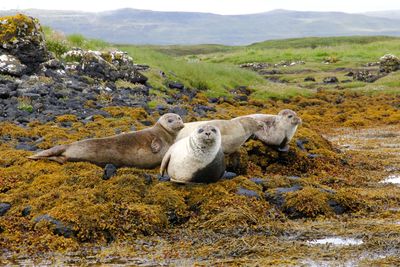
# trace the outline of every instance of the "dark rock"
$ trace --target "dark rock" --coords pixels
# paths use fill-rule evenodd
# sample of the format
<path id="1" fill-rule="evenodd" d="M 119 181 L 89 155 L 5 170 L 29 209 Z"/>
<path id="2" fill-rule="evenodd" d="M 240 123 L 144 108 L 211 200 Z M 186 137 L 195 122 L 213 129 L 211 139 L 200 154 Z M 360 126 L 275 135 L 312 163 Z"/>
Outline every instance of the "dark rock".
<path id="1" fill-rule="evenodd" d="M 152 126 L 153 124 L 151 121 L 145 120 L 140 122 L 142 123 L 142 124 L 146 126 Z"/>
<path id="2" fill-rule="evenodd" d="M 172 89 L 176 89 L 180 90 L 184 89 L 184 85 L 182 83 L 176 82 L 169 82 L 168 85 L 168 87 Z"/>
<path id="3" fill-rule="evenodd" d="M 311 81 L 314 82 L 316 81 L 314 77 L 308 76 L 304 78 L 304 81 L 307 82 Z"/>
<path id="4" fill-rule="evenodd" d="M 214 97 L 215 98 L 209 98 L 209 102 L 212 103 L 216 103 L 220 100 L 219 99 Z"/>
<path id="5" fill-rule="evenodd" d="M 23 217 L 24 216 L 25 217 L 30 215 L 32 208 L 31 206 L 28 206 L 24 208 L 21 213 Z"/>
<path id="6" fill-rule="evenodd" d="M 310 141 L 306 139 L 298 139 L 297 141 L 296 139 L 296 144 L 299 149 L 303 151 L 306 151 L 306 149 L 304 145 L 305 144 L 306 144 Z"/>
<path id="7" fill-rule="evenodd" d="M 318 158 L 321 156 L 318 154 L 313 154 L 311 153 L 307 155 L 307 157 L 313 159 Z"/>
<path id="8" fill-rule="evenodd" d="M 233 172 L 225 171 L 225 173 L 224 173 L 222 178 L 224 179 L 228 179 L 229 180 L 234 178 L 238 175 L 237 174 Z"/>
<path id="9" fill-rule="evenodd" d="M 1 216 L 5 215 L 7 211 L 11 208 L 11 204 L 7 203 L 0 203 L 0 216 Z"/>
<path id="10" fill-rule="evenodd" d="M 346 208 L 342 206 L 342 205 L 337 202 L 333 200 L 328 200 L 328 204 L 333 211 L 337 214 L 339 215 L 344 213 L 346 212 Z"/>
<path id="11" fill-rule="evenodd" d="M 171 180 L 169 176 L 167 175 L 163 175 L 162 177 L 159 173 L 157 176 L 158 181 L 161 182 L 166 182 Z"/>
<path id="12" fill-rule="evenodd" d="M 235 97 L 234 95 L 234 100 L 239 101 L 248 101 L 248 97 L 245 95 L 236 95 Z"/>
<path id="13" fill-rule="evenodd" d="M 334 77 L 335 76 L 331 77 L 327 77 L 323 79 L 323 83 L 328 84 L 338 83 L 340 81 L 336 78 L 338 77 Z"/>
<path id="14" fill-rule="evenodd" d="M 284 194 L 301 190 L 303 188 L 299 185 L 294 185 L 294 186 L 287 188 L 279 187 L 281 188 L 276 188 L 275 193 L 272 194 L 268 192 L 265 193 L 265 198 L 271 203 L 279 207 L 280 208 L 284 205 L 285 201 L 285 197 Z"/>
<path id="15" fill-rule="evenodd" d="M 168 113 L 173 113 L 177 114 L 183 118 L 188 114 L 188 113 L 187 109 L 183 107 L 176 106 L 174 107 L 169 109 Z"/>
<path id="16" fill-rule="evenodd" d="M 152 176 L 148 174 L 144 174 L 144 176 L 145 184 L 148 185 L 152 184 Z"/>
<path id="17" fill-rule="evenodd" d="M 249 96 L 250 95 L 252 91 L 246 86 L 239 86 L 234 89 L 230 91 L 233 94 Z"/>
<path id="18" fill-rule="evenodd" d="M 16 145 L 15 148 L 17 150 L 33 151 L 36 151 L 37 149 L 37 147 L 33 145 L 31 145 L 24 143 L 20 143 Z"/>
<path id="19" fill-rule="evenodd" d="M 6 99 L 10 97 L 10 91 L 12 91 L 8 88 L 4 86 L 0 86 L 0 99 Z"/>
<path id="20" fill-rule="evenodd" d="M 254 178 L 250 178 L 250 181 L 254 182 L 256 184 L 260 185 L 265 183 L 265 180 L 262 178 L 256 177 L 252 177 Z"/>
<path id="21" fill-rule="evenodd" d="M 107 180 L 116 175 L 117 171 L 117 168 L 112 164 L 106 164 L 102 178 L 103 180 Z"/>
<path id="22" fill-rule="evenodd" d="M 236 193 L 238 195 L 249 197 L 254 197 L 258 199 L 260 198 L 259 194 L 256 192 L 252 190 L 247 189 L 240 187 L 239 187 Z"/>
<path id="23" fill-rule="evenodd" d="M 72 228 L 73 227 L 67 226 L 62 222 L 54 218 L 47 214 L 43 215 L 41 215 L 36 217 L 33 221 L 36 223 L 38 223 L 42 221 L 44 221 L 48 222 L 52 224 L 54 228 L 53 229 L 53 233 L 57 235 L 63 236 L 67 238 L 73 237 L 75 234 L 75 233 Z"/>
<path id="24" fill-rule="evenodd" d="M 343 76 L 353 77 L 354 73 L 355 72 L 351 71 L 346 74 Z"/>
<path id="25" fill-rule="evenodd" d="M 384 76 L 385 75 L 382 75 L 374 74 L 367 70 L 362 70 L 354 73 L 353 78 L 355 80 L 371 83 L 374 82 L 380 78 Z"/>

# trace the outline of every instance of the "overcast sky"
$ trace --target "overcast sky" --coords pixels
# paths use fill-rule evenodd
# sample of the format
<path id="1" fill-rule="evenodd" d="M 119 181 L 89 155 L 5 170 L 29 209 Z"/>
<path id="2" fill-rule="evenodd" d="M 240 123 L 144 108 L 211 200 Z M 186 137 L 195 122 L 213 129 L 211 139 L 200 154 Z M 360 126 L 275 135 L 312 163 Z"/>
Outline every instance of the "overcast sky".
<path id="1" fill-rule="evenodd" d="M 31 0 L 0 0 L 0 9 L 25 9 L 29 8 L 67 10 L 96 11 L 112 10 L 129 7 L 130 8 L 155 10 L 160 11 L 180 11 L 209 12 L 219 14 L 243 14 L 258 13 L 268 11 L 275 9 L 284 9 L 308 11 L 342 11 L 352 13 L 383 10 L 400 10 L 400 0 L 115 0 L 111 1 L 99 0 Z"/>

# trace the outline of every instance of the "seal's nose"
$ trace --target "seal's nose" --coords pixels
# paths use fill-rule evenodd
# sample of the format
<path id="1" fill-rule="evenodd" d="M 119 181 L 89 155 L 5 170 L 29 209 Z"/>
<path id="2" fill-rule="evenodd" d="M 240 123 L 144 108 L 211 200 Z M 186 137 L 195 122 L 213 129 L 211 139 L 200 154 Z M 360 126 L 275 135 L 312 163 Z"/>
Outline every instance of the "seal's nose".
<path id="1" fill-rule="evenodd" d="M 211 133 L 210 132 L 206 132 L 204 133 L 208 136 L 210 136 Z"/>

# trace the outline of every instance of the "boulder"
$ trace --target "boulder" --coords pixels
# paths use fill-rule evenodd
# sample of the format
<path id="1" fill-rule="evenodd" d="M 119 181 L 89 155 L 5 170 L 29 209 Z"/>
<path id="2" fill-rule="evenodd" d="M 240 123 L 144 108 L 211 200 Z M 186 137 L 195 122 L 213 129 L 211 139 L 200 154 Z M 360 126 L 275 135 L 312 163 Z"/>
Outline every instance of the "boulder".
<path id="1" fill-rule="evenodd" d="M 147 78 L 139 72 L 133 62 L 132 58 L 124 52 L 120 51 L 105 52 L 86 50 L 76 48 L 63 54 L 62 57 L 70 64 L 67 64 L 66 69 L 72 71 L 76 71 L 80 74 L 86 75 L 90 77 L 100 79 L 106 81 L 114 81 L 121 79 L 134 83 L 140 83 L 144 84 L 147 80 Z"/>
<path id="2" fill-rule="evenodd" d="M 6 54 L 2 54 L 1 56 L 0 54 L 0 74 L 5 74 L 20 77 L 26 72 L 27 66 L 23 64 L 15 57 L 11 55 Z"/>
<path id="3" fill-rule="evenodd" d="M 382 56 L 379 61 L 379 68 L 381 72 L 385 72 L 388 73 L 399 70 L 400 68 L 400 59 L 396 56 L 391 54 L 387 54 L 383 56 Z"/>
<path id="4" fill-rule="evenodd" d="M 35 72 L 38 68 L 39 64 L 48 60 L 50 56 L 45 44 L 44 34 L 38 20 L 21 14 L 13 16 L 0 17 L 0 54 L 8 54 L 13 56 L 19 60 L 24 66 L 25 64 L 27 73 Z"/>

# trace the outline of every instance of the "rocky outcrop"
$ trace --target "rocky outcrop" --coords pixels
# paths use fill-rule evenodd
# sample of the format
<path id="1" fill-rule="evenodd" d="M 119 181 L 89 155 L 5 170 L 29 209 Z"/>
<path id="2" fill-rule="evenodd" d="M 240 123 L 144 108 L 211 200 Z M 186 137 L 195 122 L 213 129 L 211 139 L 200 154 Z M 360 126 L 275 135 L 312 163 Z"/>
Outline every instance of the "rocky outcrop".
<path id="1" fill-rule="evenodd" d="M 37 71 L 39 64 L 46 61 L 50 58 L 50 55 L 46 48 L 44 35 L 38 20 L 21 14 L 14 16 L 0 17 L 0 54 L 8 56 L 10 55 L 19 60 L 22 64 L 26 65 L 26 70 L 28 74 Z M 15 65 L 15 59 L 10 63 Z M 14 74 L 12 70 L 10 74 Z M 20 74 L 18 70 L 16 74 Z"/>
<path id="2" fill-rule="evenodd" d="M 71 71 L 75 71 L 80 74 L 89 76 L 89 77 L 101 79 L 101 80 L 114 81 L 121 79 L 134 83 L 140 83 L 144 84 L 147 80 L 147 78 L 139 72 L 133 63 L 133 59 L 124 52 L 120 51 L 105 52 L 93 51 L 88 51 L 77 48 L 67 52 L 62 57 L 68 62 L 72 62 L 68 65 L 67 69 Z"/>
<path id="3" fill-rule="evenodd" d="M 396 56 L 391 54 L 387 54 L 383 56 L 382 56 L 379 61 L 379 67 L 381 72 L 385 72 L 388 73 L 399 70 L 400 68 L 400 59 Z"/>

